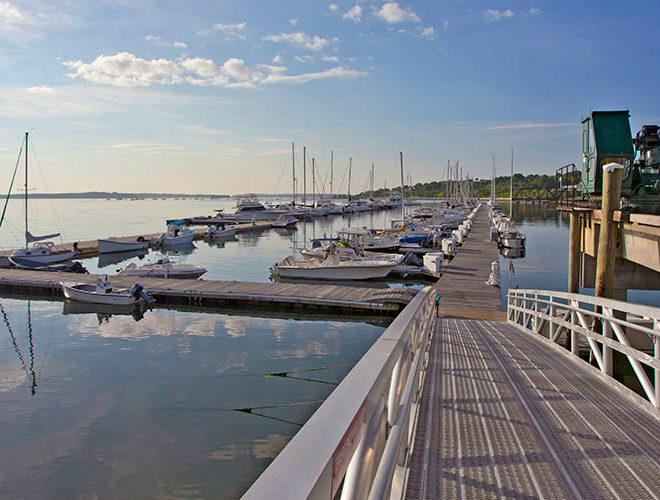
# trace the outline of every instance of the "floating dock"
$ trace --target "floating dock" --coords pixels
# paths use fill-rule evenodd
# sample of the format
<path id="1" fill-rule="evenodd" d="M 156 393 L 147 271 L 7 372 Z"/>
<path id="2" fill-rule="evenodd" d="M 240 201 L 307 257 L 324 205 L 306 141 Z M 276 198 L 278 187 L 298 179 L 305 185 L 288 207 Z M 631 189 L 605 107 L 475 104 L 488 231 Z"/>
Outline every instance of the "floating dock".
<path id="1" fill-rule="evenodd" d="M 285 310 L 297 312 L 318 311 L 396 315 L 419 291 L 415 289 L 402 287 L 396 288 L 375 288 L 327 285 L 199 280 L 185 280 L 132 277 L 112 277 L 114 286 L 128 288 L 139 282 L 156 300 L 156 304 L 170 305 L 233 306 L 239 309 L 250 308 Z M 62 296 L 60 281 L 73 281 L 93 284 L 98 279 L 96 275 L 10 269 L 0 269 L 0 290 L 29 295 Z"/>

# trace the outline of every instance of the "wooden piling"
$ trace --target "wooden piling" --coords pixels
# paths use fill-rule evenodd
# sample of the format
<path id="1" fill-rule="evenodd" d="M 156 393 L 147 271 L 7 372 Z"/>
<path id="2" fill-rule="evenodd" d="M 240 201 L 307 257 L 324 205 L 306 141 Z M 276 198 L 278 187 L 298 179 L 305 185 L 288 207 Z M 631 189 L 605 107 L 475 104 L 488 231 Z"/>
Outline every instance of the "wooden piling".
<path id="1" fill-rule="evenodd" d="M 599 238 L 595 282 L 595 295 L 612 298 L 614 294 L 615 262 L 618 227 L 613 218 L 614 211 L 620 208 L 621 184 L 624 167 L 620 166 L 609 171 L 604 168 L 603 177 L 602 200 L 602 213 Z"/>
<path id="2" fill-rule="evenodd" d="M 568 293 L 579 293 L 579 280 L 581 259 L 580 258 L 581 215 L 573 210 L 570 214 L 570 229 L 568 275 Z"/>

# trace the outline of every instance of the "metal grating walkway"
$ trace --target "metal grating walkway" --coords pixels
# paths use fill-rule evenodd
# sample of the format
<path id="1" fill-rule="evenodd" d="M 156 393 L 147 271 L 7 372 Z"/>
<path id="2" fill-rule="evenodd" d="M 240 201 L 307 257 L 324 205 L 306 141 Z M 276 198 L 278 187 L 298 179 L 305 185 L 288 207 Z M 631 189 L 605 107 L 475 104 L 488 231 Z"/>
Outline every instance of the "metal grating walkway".
<path id="1" fill-rule="evenodd" d="M 560 354 L 540 340 L 505 323 L 447 318 L 438 319 L 431 348 L 405 494 L 408 499 L 500 498 L 523 499 L 543 498 L 622 499 L 660 498 L 660 421 L 636 406 L 592 372 Z"/>

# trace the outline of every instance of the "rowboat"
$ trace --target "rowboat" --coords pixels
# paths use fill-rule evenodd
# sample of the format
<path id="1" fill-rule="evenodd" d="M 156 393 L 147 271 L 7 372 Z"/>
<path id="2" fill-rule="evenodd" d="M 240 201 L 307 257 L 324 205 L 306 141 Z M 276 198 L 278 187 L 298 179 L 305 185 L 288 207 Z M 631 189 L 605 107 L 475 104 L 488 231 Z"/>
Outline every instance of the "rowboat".
<path id="1" fill-rule="evenodd" d="M 149 243 L 143 237 L 139 237 L 136 241 L 122 241 L 115 238 L 101 239 L 98 240 L 99 252 L 101 254 L 125 252 L 129 252 L 139 250 L 147 250 Z"/>
<path id="2" fill-rule="evenodd" d="M 89 303 L 113 305 L 127 305 L 134 304 L 141 300 L 143 300 L 148 303 L 154 300 L 144 292 L 142 285 L 136 284 L 129 288 L 114 288 L 106 276 L 104 277 L 99 277 L 96 285 L 84 283 L 65 281 L 60 282 L 64 295 L 68 299 Z"/>

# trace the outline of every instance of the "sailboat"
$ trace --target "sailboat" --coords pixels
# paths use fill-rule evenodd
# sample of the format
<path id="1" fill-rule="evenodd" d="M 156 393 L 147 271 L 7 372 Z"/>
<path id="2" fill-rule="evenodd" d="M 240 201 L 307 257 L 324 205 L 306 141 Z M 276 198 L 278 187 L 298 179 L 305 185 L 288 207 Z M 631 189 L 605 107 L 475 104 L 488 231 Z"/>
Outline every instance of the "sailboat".
<path id="1" fill-rule="evenodd" d="M 524 248 L 526 239 L 526 235 L 519 230 L 514 221 L 513 216 L 513 147 L 511 153 L 511 168 L 510 191 L 509 205 L 510 204 L 509 218 L 502 221 L 498 226 L 499 232 L 499 243 L 501 247 L 517 249 Z"/>
<path id="2" fill-rule="evenodd" d="M 30 233 L 28 227 L 28 141 L 29 135 L 27 131 L 25 134 L 25 248 L 17 250 L 12 253 L 11 258 L 17 258 L 24 262 L 29 262 L 43 264 L 50 264 L 69 260 L 75 256 L 74 250 L 61 250 L 57 249 L 52 241 L 46 241 L 61 235 L 56 233 L 40 236 L 35 236 Z M 10 198 L 8 194 L 7 200 Z"/>

